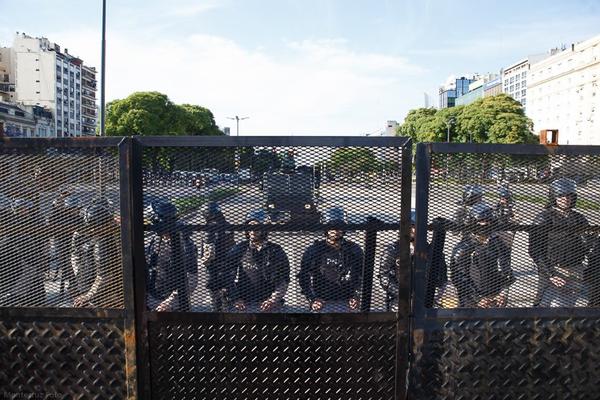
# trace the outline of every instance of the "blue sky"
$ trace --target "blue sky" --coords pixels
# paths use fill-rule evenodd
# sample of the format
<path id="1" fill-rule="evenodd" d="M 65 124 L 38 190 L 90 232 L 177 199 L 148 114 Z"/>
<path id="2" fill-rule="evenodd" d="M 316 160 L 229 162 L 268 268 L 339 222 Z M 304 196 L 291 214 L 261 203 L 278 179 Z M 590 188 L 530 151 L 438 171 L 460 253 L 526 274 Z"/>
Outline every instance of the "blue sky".
<path id="1" fill-rule="evenodd" d="M 507 1 L 297 0 L 133 0 L 127 1 L 107 0 L 107 99 L 123 98 L 135 90 L 157 90 L 167 94 L 174 102 L 200 104 L 212 110 L 220 127 L 236 125 L 226 117 L 237 115 L 251 117 L 240 124 L 241 134 L 324 135 L 355 135 L 380 132 L 389 118 L 402 121 L 409 109 L 422 106 L 426 91 L 437 106 L 437 87 L 453 74 L 494 72 L 531 54 L 542 53 L 553 47 L 584 40 L 600 34 L 600 2 L 595 0 L 569 1 Z M 101 0 L 0 0 L 0 46 L 9 46 L 16 31 L 47 37 L 99 69 Z"/>

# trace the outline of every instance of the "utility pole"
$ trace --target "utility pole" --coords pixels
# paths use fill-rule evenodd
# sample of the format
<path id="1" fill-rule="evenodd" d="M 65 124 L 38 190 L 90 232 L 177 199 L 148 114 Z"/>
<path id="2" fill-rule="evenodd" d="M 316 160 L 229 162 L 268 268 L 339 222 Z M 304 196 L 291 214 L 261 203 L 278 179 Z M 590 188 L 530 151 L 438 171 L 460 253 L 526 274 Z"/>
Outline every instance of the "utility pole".
<path id="1" fill-rule="evenodd" d="M 106 0 L 102 0 L 102 33 L 101 56 L 101 77 L 100 108 L 100 135 L 105 137 L 105 86 L 106 80 L 105 76 L 106 68 L 105 69 L 106 57 Z"/>
<path id="2" fill-rule="evenodd" d="M 240 117 L 236 115 L 235 117 L 227 117 L 227 119 L 236 120 L 236 136 L 239 136 L 239 121 L 242 120 L 249 119 L 249 117 Z"/>

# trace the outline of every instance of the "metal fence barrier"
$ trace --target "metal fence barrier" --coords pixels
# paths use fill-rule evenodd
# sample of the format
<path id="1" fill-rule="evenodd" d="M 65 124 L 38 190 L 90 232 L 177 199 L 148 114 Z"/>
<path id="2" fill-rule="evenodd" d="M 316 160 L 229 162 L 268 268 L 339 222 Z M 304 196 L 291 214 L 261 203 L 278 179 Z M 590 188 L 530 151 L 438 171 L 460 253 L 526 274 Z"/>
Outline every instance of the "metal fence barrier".
<path id="1" fill-rule="evenodd" d="M 145 137 L 0 141 L 0 392 L 5 397 L 186 399 L 241 398 L 372 399 L 597 398 L 600 280 L 600 147 L 418 144 L 415 210 L 411 210 L 412 144 L 405 138 Z"/>
<path id="2" fill-rule="evenodd" d="M 596 398 L 599 378 L 597 354 L 599 342 L 596 324 L 600 316 L 597 299 L 600 288 L 600 245 L 598 241 L 600 200 L 597 187 L 600 174 L 600 149 L 595 147 L 568 147 L 431 144 L 419 144 L 417 152 L 417 234 L 414 295 L 413 354 L 410 388 L 414 398 L 432 399 L 515 398 Z"/>
<path id="3" fill-rule="evenodd" d="M 74 398 L 121 399 L 136 393 L 132 266 L 129 216 L 128 157 L 131 139 L 113 138 L 95 138 L 86 140 L 25 139 L 0 141 L 0 243 L 0 388 L 0 396 L 7 398 Z"/>
<path id="4" fill-rule="evenodd" d="M 404 372 L 400 372 L 407 360 L 409 273 L 408 232 L 410 213 L 411 170 L 410 141 L 403 138 L 372 140 L 365 138 L 233 138 L 211 137 L 183 138 L 141 138 L 134 139 L 134 199 L 137 259 L 146 262 L 137 265 L 137 284 L 139 365 L 149 365 L 150 369 L 140 372 L 140 382 L 151 382 L 145 393 L 153 398 L 300 398 L 381 399 L 405 395 Z"/>

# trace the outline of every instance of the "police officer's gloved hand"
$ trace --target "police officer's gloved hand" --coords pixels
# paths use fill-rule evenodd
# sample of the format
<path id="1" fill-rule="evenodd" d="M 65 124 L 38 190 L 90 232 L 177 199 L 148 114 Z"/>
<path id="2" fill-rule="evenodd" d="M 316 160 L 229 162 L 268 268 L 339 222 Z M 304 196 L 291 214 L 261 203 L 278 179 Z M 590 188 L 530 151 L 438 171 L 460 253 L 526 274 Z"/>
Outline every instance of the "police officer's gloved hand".
<path id="1" fill-rule="evenodd" d="M 355 310 L 357 309 L 359 305 L 359 301 L 357 298 L 353 297 L 348 300 L 348 305 L 350 309 Z"/>
<path id="2" fill-rule="evenodd" d="M 320 311 L 323 307 L 325 303 L 322 299 L 317 299 L 319 298 L 315 299 L 311 302 L 311 310 L 316 311 Z"/>

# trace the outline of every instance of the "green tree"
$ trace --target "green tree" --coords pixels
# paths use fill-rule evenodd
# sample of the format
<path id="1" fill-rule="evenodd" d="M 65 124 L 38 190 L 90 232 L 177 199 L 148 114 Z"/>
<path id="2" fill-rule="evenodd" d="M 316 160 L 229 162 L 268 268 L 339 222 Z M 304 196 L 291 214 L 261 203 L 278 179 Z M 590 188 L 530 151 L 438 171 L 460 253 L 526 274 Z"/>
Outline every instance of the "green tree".
<path id="1" fill-rule="evenodd" d="M 437 111 L 433 108 L 417 108 L 419 109 L 410 110 L 404 121 L 404 123 L 398 127 L 397 132 L 399 136 L 403 136 L 412 138 L 414 142 L 418 140 L 418 134 L 421 130 L 423 124 L 431 120 L 435 115 Z"/>
<path id="2" fill-rule="evenodd" d="M 526 116 L 520 103 L 505 94 L 482 98 L 466 106 L 457 121 L 459 136 L 459 141 L 468 141 L 472 134 L 473 142 L 486 143 L 503 143 L 507 144 L 530 143 L 536 143 L 537 139 L 532 133 L 533 125 L 532 121 Z"/>
<path id="3" fill-rule="evenodd" d="M 339 148 L 334 151 L 331 156 L 329 165 L 334 169 L 346 175 L 353 175 L 359 172 L 368 172 L 378 170 L 379 163 L 375 155 L 371 149 L 365 148 Z"/>
<path id="4" fill-rule="evenodd" d="M 262 175 L 263 173 L 273 169 L 277 169 L 281 167 L 281 161 L 274 149 L 260 149 L 254 154 L 252 162 L 252 168 L 255 174 Z"/>
<path id="5" fill-rule="evenodd" d="M 212 111 L 200 106 L 188 104 L 177 105 L 170 101 L 166 95 L 158 92 L 136 92 L 124 99 L 112 101 L 107 106 L 106 134 L 112 136 L 147 135 L 223 135 L 215 123 Z M 203 168 L 217 168 L 224 171 L 231 171 L 234 167 L 234 150 L 225 148 L 214 148 L 209 150 L 205 148 L 176 149 L 166 147 L 147 149 L 144 153 L 144 164 L 155 171 L 161 169 L 170 171 L 175 169 L 190 170 L 199 170 Z"/>
<path id="6" fill-rule="evenodd" d="M 181 126 L 181 113 L 177 106 L 169 100 L 166 95 L 156 92 L 136 92 L 124 99 L 119 100 L 115 100 L 107 104 L 106 111 L 106 135 L 111 136 L 152 135 L 174 135 L 179 134 Z"/>
<path id="7" fill-rule="evenodd" d="M 421 108 L 410 111 L 405 119 L 404 123 L 398 128 L 398 135 L 409 136 L 416 142 L 438 142 L 447 141 L 448 127 L 450 127 L 450 142 L 505 143 L 511 144 L 518 143 L 536 143 L 536 137 L 531 133 L 533 126 L 532 121 L 525 116 L 522 106 L 516 101 L 505 94 L 480 99 L 466 106 L 460 106 L 438 110 Z"/>
<path id="8" fill-rule="evenodd" d="M 215 122 L 212 112 L 206 108 L 196 105 L 184 104 L 180 106 L 179 105 L 181 114 L 179 123 L 181 124 L 180 129 L 183 134 L 188 135 L 222 135 L 222 132 L 218 128 Z"/>

